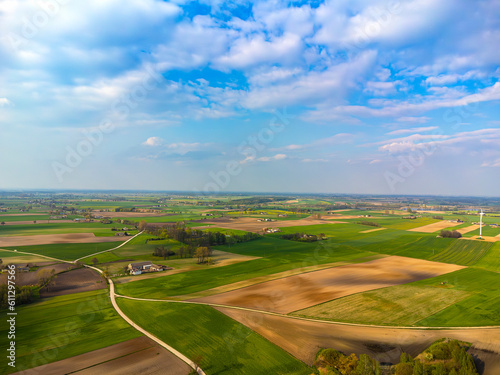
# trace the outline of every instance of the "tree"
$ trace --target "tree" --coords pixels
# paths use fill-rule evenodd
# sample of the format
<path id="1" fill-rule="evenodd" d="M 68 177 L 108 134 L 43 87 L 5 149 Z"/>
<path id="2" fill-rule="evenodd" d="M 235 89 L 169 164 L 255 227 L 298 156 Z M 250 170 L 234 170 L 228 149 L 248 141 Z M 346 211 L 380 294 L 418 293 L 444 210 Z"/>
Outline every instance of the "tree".
<path id="1" fill-rule="evenodd" d="M 37 271 L 37 275 L 39 282 L 40 285 L 42 286 L 48 282 L 53 275 L 54 273 L 52 268 L 52 272 L 50 269 L 45 268 Z"/>
<path id="2" fill-rule="evenodd" d="M 91 261 L 94 266 L 96 266 L 99 262 L 99 261 L 95 256 Z"/>
<path id="3" fill-rule="evenodd" d="M 203 247 L 197 247 L 195 251 L 195 257 L 199 258 L 198 259 L 198 263 L 202 263 L 204 259 L 204 254 Z"/>
<path id="4" fill-rule="evenodd" d="M 198 263 L 204 263 L 207 258 L 212 254 L 212 249 L 208 247 L 204 246 L 205 247 L 200 247 L 196 248 L 195 253 L 195 257 L 199 258 L 198 259 Z"/>
<path id="5" fill-rule="evenodd" d="M 145 220 L 141 220 L 138 227 L 139 231 L 143 231 L 145 230 L 147 226 L 147 222 Z"/>

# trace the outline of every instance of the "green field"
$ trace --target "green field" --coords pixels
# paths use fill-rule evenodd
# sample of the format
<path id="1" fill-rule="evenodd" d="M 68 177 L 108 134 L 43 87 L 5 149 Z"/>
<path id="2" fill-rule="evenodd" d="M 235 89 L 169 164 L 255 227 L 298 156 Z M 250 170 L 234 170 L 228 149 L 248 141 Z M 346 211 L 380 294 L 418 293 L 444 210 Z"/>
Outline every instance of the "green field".
<path id="1" fill-rule="evenodd" d="M 500 274 L 475 268 L 468 268 L 429 279 L 418 281 L 410 284 L 416 286 L 422 286 L 438 288 L 447 288 L 471 293 L 470 296 L 443 310 L 416 323 L 416 325 L 423 326 L 477 326 L 500 325 L 500 296 L 498 292 L 498 287 L 500 284 Z"/>
<path id="2" fill-rule="evenodd" d="M 122 240 L 118 242 L 88 243 L 62 244 L 33 245 L 29 246 L 4 247 L 5 249 L 9 249 L 43 255 L 65 260 L 74 260 L 87 255 L 97 252 L 113 248 L 123 243 Z"/>
<path id="3" fill-rule="evenodd" d="M 444 250 L 428 259 L 431 260 L 441 262 L 452 263 L 462 265 L 474 265 L 479 260 L 493 247 L 493 243 L 489 243 L 485 242 L 468 240 L 453 240 L 449 246 Z"/>
<path id="4" fill-rule="evenodd" d="M 221 250 L 239 254 L 262 257 L 263 258 L 226 266 L 193 271 L 147 280 L 140 280 L 124 284 L 117 285 L 117 292 L 121 294 L 138 297 L 157 298 L 188 294 L 255 277 L 268 275 L 292 269 L 339 261 L 355 262 L 374 253 L 365 252 L 346 246 L 328 243 L 318 244 L 289 241 L 268 237 L 230 246 L 215 247 Z"/>
<path id="5" fill-rule="evenodd" d="M 475 265 L 476 268 L 480 268 L 496 272 L 500 272 L 500 242 L 493 243 L 493 245 L 485 256 L 478 261 Z"/>
<path id="6" fill-rule="evenodd" d="M 0 365 L 0 373 L 5 374 L 42 365 L 66 358 L 85 353 L 137 337 L 142 335 L 126 323 L 115 311 L 111 305 L 107 290 L 96 291 L 72 294 L 64 296 L 48 298 L 32 304 L 18 307 L 16 319 L 16 352 L 17 360 L 15 369 L 8 366 L 5 356 Z M 5 323 L 1 325 L 0 336 L 5 339 L 0 340 L 0 349 L 3 353 L 7 353 L 7 327 Z"/>
<path id="7" fill-rule="evenodd" d="M 200 365 L 208 375 L 215 374 L 221 375 L 244 374 L 252 375 L 285 374 L 307 375 L 311 374 L 311 369 L 301 362 L 248 328 L 212 308 L 207 306 L 170 303 L 136 301 L 120 298 L 116 301 L 123 312 L 143 328 L 154 333 L 159 338 L 192 359 L 201 358 Z"/>
<path id="8" fill-rule="evenodd" d="M 97 222 L 67 223 L 60 223 L 55 221 L 50 223 L 45 223 L 13 225 L 0 225 L 0 236 L 24 236 L 31 235 L 52 234 L 75 233 L 86 233 L 103 234 L 114 235 L 114 232 L 110 230 L 114 227 L 120 228 L 124 226 L 123 224 L 111 223 L 113 224 L 104 224 Z"/>
<path id="9" fill-rule="evenodd" d="M 465 291 L 449 289 L 428 287 L 418 287 L 410 285 L 400 285 L 351 295 L 295 312 L 292 314 L 311 318 L 345 322 L 352 322 L 365 324 L 410 326 L 423 319 L 467 297 L 471 294 Z"/>

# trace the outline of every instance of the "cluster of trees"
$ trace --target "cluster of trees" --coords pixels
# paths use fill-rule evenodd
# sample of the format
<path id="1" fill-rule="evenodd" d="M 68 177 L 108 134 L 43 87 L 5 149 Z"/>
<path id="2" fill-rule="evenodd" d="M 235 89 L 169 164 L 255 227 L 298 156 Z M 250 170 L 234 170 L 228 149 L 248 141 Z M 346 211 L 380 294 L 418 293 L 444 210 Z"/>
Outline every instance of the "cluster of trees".
<path id="1" fill-rule="evenodd" d="M 39 293 L 40 287 L 38 286 L 19 286 L 15 285 L 15 298 L 16 306 L 33 302 L 41 298 Z M 0 309 L 4 309 L 8 308 L 8 288 L 7 284 L 2 284 L 0 287 Z"/>
<path id="2" fill-rule="evenodd" d="M 153 253 L 153 256 L 163 257 L 164 261 L 166 259 L 169 259 L 170 256 L 175 255 L 177 254 L 168 246 L 160 245 L 162 246 L 156 246 Z"/>
<path id="3" fill-rule="evenodd" d="M 358 224 L 364 225 L 368 226 L 379 227 L 381 226 L 379 223 L 370 221 L 362 221 L 360 222 L 355 223 Z"/>
<path id="4" fill-rule="evenodd" d="M 385 366 L 381 367 L 380 363 L 367 355 L 362 354 L 358 358 L 354 353 L 347 356 L 340 352 L 333 349 L 323 349 L 318 352 L 314 365 L 321 374 L 328 375 L 380 375 L 386 373 L 396 375 L 479 375 L 471 355 L 467 353 L 468 344 L 455 340 L 450 340 L 442 339 L 434 343 L 422 353 L 415 358 L 406 353 L 402 353 L 400 357 L 400 363 L 392 366 Z"/>
<path id="5" fill-rule="evenodd" d="M 457 340 L 438 340 L 422 353 L 423 359 L 414 359 L 408 354 L 402 353 L 400 359 L 400 363 L 394 366 L 394 375 L 428 375 L 478 375 L 475 364 L 471 355 L 467 353 L 467 348 L 466 344 Z"/>
<path id="6" fill-rule="evenodd" d="M 381 373 L 380 363 L 365 354 L 361 354 L 359 358 L 354 354 L 347 356 L 337 350 L 331 349 L 322 349 L 317 355 L 314 365 L 320 372 L 321 374 L 328 375 L 380 375 Z"/>
<path id="7" fill-rule="evenodd" d="M 440 232 L 440 236 L 444 238 L 458 238 L 462 237 L 462 234 L 459 232 L 455 230 L 451 231 L 447 230 L 443 230 Z"/>
<path id="8" fill-rule="evenodd" d="M 161 239 L 165 239 L 170 238 L 185 244 L 197 247 L 223 245 L 227 244 L 230 245 L 236 243 L 249 241 L 261 237 L 257 234 L 248 232 L 242 235 L 232 235 L 228 237 L 224 234 L 220 232 L 215 232 L 192 229 L 186 227 L 181 223 L 177 223 L 173 225 L 157 226 L 141 222 L 139 225 L 139 229 L 143 230 L 150 234 L 157 236 Z"/>
<path id="9" fill-rule="evenodd" d="M 117 212 L 135 212 L 136 210 L 136 208 L 134 207 L 116 207 L 114 211 Z"/>
<path id="10" fill-rule="evenodd" d="M 297 233 L 289 234 L 284 234 L 279 237 L 283 239 L 290 240 L 304 242 L 314 242 L 320 240 L 324 237 L 323 233 L 318 236 L 316 235 L 303 233 L 295 232 Z"/>
<path id="11" fill-rule="evenodd" d="M 444 220 L 444 217 L 439 215 L 435 215 L 431 217 L 434 219 L 439 220 Z"/>

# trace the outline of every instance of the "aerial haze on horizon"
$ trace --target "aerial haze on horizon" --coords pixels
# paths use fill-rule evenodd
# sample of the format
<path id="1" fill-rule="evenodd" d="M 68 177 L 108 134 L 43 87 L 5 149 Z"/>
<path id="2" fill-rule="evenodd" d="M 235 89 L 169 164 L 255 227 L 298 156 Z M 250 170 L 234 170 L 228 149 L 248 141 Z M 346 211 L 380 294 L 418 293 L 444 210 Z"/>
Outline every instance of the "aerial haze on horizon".
<path id="1" fill-rule="evenodd" d="M 180 190 L 198 192 L 222 192 L 227 191 L 498 196 L 500 169 L 500 3 L 496 1 L 418 0 L 404 1 L 220 1 L 90 0 L 86 2 L 56 0 L 33 2 L 3 0 L 0 6 L 0 189 L 65 189 Z"/>

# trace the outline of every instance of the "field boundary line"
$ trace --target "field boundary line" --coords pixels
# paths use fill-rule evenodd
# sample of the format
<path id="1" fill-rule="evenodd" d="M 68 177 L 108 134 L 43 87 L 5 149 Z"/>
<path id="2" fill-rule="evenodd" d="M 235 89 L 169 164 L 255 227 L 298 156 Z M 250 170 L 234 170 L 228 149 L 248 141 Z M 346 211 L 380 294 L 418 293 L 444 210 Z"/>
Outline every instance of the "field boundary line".
<path id="1" fill-rule="evenodd" d="M 116 297 L 140 301 L 155 302 L 180 303 L 189 304 L 204 305 L 212 307 L 225 308 L 245 311 L 280 317 L 299 320 L 339 325 L 362 327 L 398 329 L 419 330 L 457 330 L 490 329 L 500 329 L 500 326 L 455 327 L 425 327 L 403 326 L 396 326 L 374 325 L 356 323 L 340 322 L 316 319 L 308 318 L 297 316 L 283 314 L 261 310 L 236 306 L 227 305 L 183 300 L 184 301 L 176 300 L 152 299 L 133 297 L 117 294 L 115 294 Z"/>
<path id="2" fill-rule="evenodd" d="M 76 262 L 74 261 L 64 260 L 47 256 L 45 255 L 20 251 L 7 249 L 0 249 L 2 251 L 12 252 L 18 254 L 24 254 L 28 255 L 37 256 L 52 260 L 60 262 L 70 263 L 72 264 Z"/>

